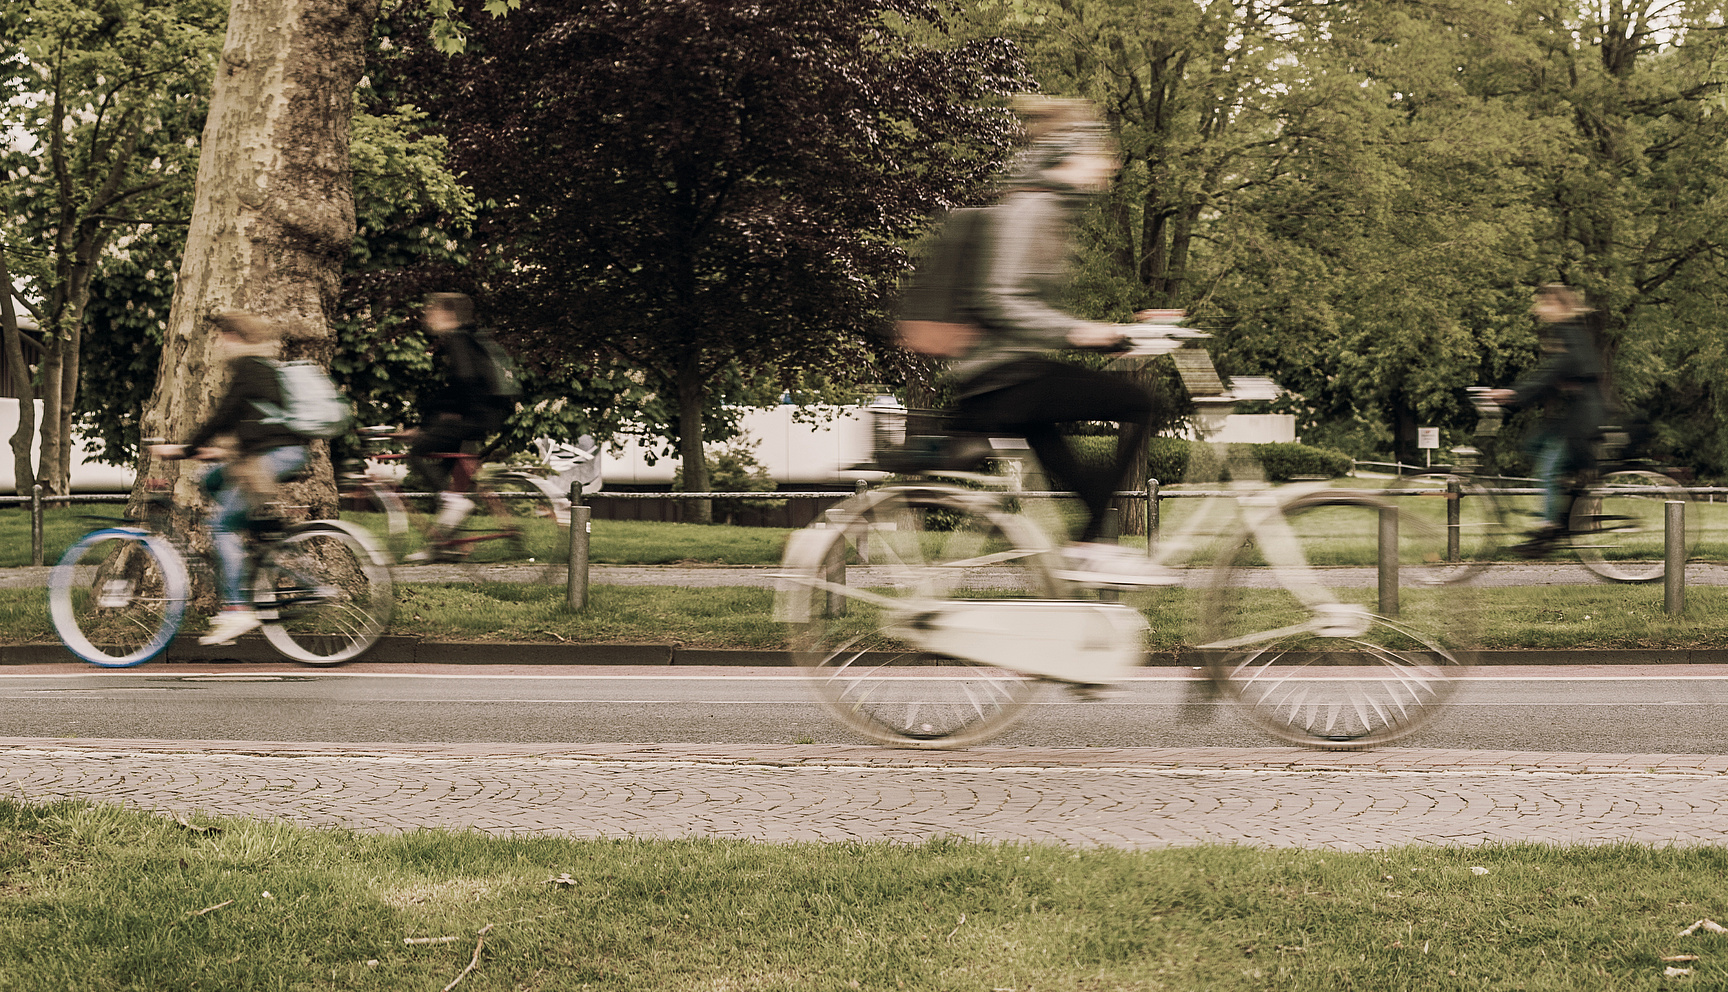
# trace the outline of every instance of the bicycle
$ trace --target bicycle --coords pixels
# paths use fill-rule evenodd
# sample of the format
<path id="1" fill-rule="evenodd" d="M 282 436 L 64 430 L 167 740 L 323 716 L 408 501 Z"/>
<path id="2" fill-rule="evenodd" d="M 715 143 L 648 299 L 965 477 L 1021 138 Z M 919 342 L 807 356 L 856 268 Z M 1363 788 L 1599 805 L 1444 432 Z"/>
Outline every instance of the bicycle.
<path id="1" fill-rule="evenodd" d="M 998 736 L 1019 721 L 1044 684 L 1062 684 L 1088 699 L 1147 663 L 1148 616 L 1112 592 L 1081 589 L 1059 577 L 1057 542 L 1015 504 L 1035 497 L 1003 488 L 987 491 L 920 479 L 855 495 L 813 527 L 793 533 L 784 554 L 775 617 L 792 624 L 791 648 L 827 711 L 847 727 L 883 745 L 956 748 Z M 1438 528 L 1372 493 L 1306 484 L 1273 489 L 1241 487 L 1216 494 L 1173 535 L 1158 537 L 1151 560 L 1168 571 L 1170 586 L 1204 574 L 1193 654 L 1211 684 L 1237 703 L 1254 724 L 1283 741 L 1323 749 L 1358 749 L 1391 743 L 1418 729 L 1438 712 L 1473 659 L 1472 589 L 1447 584 L 1434 572 Z M 943 448 L 945 435 L 878 423 L 878 454 Z M 1205 375 L 1196 374 L 1189 388 L 1212 428 L 1229 409 L 1229 399 L 1204 392 Z M 956 473 L 937 463 L 921 474 L 1001 487 L 1004 477 Z M 1363 557 L 1378 564 L 1378 582 L 1361 584 L 1362 569 Z M 1182 601 L 1193 596 L 1168 589 L 1158 595 Z M 1013 443 L 989 439 L 998 457 Z M 1168 624 L 1171 610 L 1153 615 Z"/>
<path id="2" fill-rule="evenodd" d="M 359 430 L 365 456 L 348 462 L 338 479 L 339 504 L 345 514 L 355 514 L 361 523 L 379 533 L 394 565 L 403 565 L 411 554 L 424 549 L 430 562 L 459 566 L 469 580 L 484 580 L 504 568 L 531 582 L 552 583 L 568 558 L 569 497 L 556 497 L 545 490 L 551 483 L 532 472 L 510 469 L 488 477 L 478 486 L 481 461 L 478 455 L 458 452 L 431 455 L 453 461 L 452 482 L 455 491 L 468 493 L 478 505 L 458 529 L 444 534 L 432 528 L 432 515 L 413 511 L 396 478 L 381 470 L 367 469 L 368 461 L 382 465 L 405 460 L 405 452 L 377 450 L 385 443 L 405 437 L 393 426 L 380 425 Z"/>
<path id="3" fill-rule="evenodd" d="M 1625 444 L 1625 434 L 1612 426 L 1606 430 L 1599 463 L 1607 469 L 1577 484 L 1566 531 L 1556 536 L 1551 547 L 1572 550 L 1588 570 L 1606 581 L 1643 584 L 1664 578 L 1666 559 L 1666 502 L 1690 502 L 1690 495 L 1674 479 L 1655 470 L 1628 468 L 1619 455 Z M 1488 387 L 1472 387 L 1469 392 L 1479 415 L 1475 432 L 1478 445 L 1453 448 L 1458 464 L 1411 477 L 1408 483 L 1447 500 L 1448 558 L 1453 564 L 1450 579 L 1458 582 L 1478 574 L 1492 562 L 1517 552 L 1526 532 L 1540 519 L 1539 504 L 1525 505 L 1522 494 L 1506 493 L 1501 487 L 1485 485 L 1477 469 L 1497 442 L 1502 422 L 1501 406 L 1486 398 Z M 1696 548 L 1702 528 L 1693 522 L 1684 535 L 1687 558 Z M 1526 545 L 1526 557 L 1547 547 Z"/>
<path id="4" fill-rule="evenodd" d="M 193 593 L 192 568 L 207 574 L 212 566 L 183 527 L 177 525 L 171 497 L 158 490 L 143 503 L 141 520 L 101 517 L 108 524 L 91 531 L 72 545 L 49 573 L 49 610 L 62 643 L 83 661 L 103 667 L 132 667 L 162 655 L 179 631 Z M 276 538 L 247 534 L 247 552 L 253 563 L 250 591 L 267 642 L 284 657 L 307 664 L 330 665 L 353 660 L 372 647 L 388 627 L 395 606 L 387 557 L 365 530 L 340 521 L 314 520 L 289 525 Z"/>

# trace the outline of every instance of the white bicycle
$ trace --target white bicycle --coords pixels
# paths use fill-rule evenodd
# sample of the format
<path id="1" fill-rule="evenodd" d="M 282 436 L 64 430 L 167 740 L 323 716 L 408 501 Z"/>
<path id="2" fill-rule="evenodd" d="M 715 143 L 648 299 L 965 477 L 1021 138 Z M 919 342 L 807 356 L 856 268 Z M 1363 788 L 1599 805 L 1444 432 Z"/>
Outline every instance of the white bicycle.
<path id="1" fill-rule="evenodd" d="M 1175 534 L 1156 541 L 1152 558 L 1170 578 L 1144 605 L 1060 579 L 1060 545 L 1021 505 L 1049 503 L 1011 490 L 983 491 L 932 482 L 893 486 L 859 494 L 829 513 L 825 521 L 793 534 L 784 556 L 775 615 L 792 625 L 792 648 L 826 709 L 847 727 L 880 743 L 909 747 L 959 747 L 991 739 L 1017 723 L 1044 684 L 1055 683 L 1095 697 L 1097 688 L 1130 677 L 1148 661 L 1148 641 L 1179 622 L 1198 632 L 1183 653 L 1258 726 L 1284 741 L 1324 749 L 1361 749 L 1397 741 L 1434 718 L 1473 659 L 1474 589 L 1446 581 L 1440 528 L 1368 492 L 1299 485 L 1224 490 L 1195 510 Z"/>

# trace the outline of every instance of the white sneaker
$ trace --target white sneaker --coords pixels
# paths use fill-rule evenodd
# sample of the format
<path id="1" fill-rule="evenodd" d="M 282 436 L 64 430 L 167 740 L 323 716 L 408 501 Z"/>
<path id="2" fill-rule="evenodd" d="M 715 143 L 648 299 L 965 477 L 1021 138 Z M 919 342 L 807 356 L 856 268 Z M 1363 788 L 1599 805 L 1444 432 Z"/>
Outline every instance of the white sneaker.
<path id="1" fill-rule="evenodd" d="M 223 610 L 213 619 L 209 631 L 198 640 L 201 645 L 220 645 L 231 644 L 238 636 L 260 626 L 261 620 L 257 613 L 250 609 L 243 610 Z"/>
<path id="2" fill-rule="evenodd" d="M 440 493 L 439 506 L 433 526 L 447 533 L 455 530 L 475 507 L 475 502 L 463 495 L 451 493 Z"/>
<path id="3" fill-rule="evenodd" d="M 1180 579 L 1170 570 L 1158 565 L 1146 558 L 1143 552 L 1117 545 L 1086 542 L 1074 542 L 1064 549 L 1065 564 L 1055 572 L 1061 578 L 1092 588 L 1132 588 L 1176 585 Z"/>

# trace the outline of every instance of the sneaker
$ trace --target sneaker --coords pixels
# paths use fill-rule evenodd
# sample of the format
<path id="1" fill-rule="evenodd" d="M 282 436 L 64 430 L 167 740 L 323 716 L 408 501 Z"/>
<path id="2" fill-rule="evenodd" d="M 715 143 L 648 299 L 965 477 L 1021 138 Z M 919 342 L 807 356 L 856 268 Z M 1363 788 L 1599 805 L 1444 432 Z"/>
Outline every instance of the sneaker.
<path id="1" fill-rule="evenodd" d="M 261 620 L 257 613 L 249 609 L 243 610 L 222 610 L 212 621 L 209 631 L 198 640 L 201 645 L 220 645 L 231 644 L 239 636 L 260 626 Z"/>
<path id="2" fill-rule="evenodd" d="M 434 529 L 447 533 L 455 530 L 475 507 L 474 501 L 462 495 L 447 492 L 440 494 L 439 507 L 434 522 Z"/>
<path id="3" fill-rule="evenodd" d="M 1065 563 L 1055 572 L 1059 577 L 1092 588 L 1132 588 L 1175 585 L 1180 580 L 1173 572 L 1148 560 L 1142 552 L 1116 545 L 1077 541 L 1064 549 Z"/>

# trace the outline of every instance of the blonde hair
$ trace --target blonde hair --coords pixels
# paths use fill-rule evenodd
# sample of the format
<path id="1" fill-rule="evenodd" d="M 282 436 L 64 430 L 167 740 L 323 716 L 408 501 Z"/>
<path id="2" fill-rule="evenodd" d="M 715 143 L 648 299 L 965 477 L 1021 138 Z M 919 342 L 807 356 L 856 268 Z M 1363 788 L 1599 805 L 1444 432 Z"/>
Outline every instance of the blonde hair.
<path id="1" fill-rule="evenodd" d="M 219 332 L 230 334 L 239 339 L 240 344 L 229 346 L 230 353 L 237 356 L 245 355 L 272 356 L 278 352 L 280 345 L 280 332 L 275 326 L 253 313 L 242 311 L 223 311 L 212 316 L 211 320 Z"/>
<path id="2" fill-rule="evenodd" d="M 1538 299 L 1546 297 L 1551 299 L 1569 314 L 1574 316 L 1585 313 L 1591 312 L 1592 308 L 1586 303 L 1582 292 L 1564 283 L 1553 282 L 1539 285 L 1535 293 Z"/>

